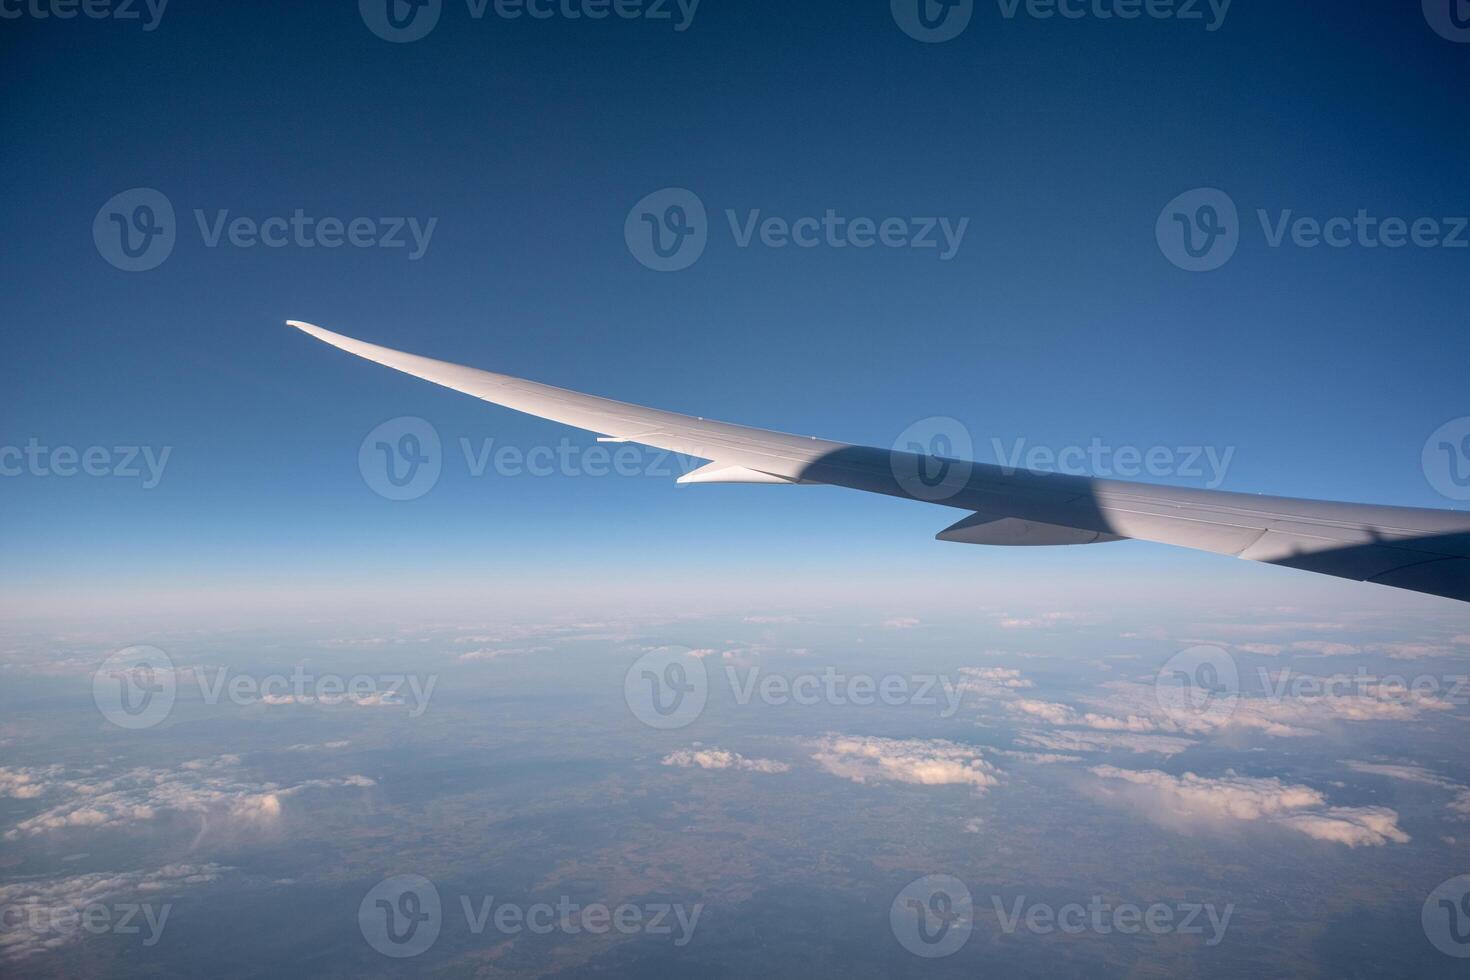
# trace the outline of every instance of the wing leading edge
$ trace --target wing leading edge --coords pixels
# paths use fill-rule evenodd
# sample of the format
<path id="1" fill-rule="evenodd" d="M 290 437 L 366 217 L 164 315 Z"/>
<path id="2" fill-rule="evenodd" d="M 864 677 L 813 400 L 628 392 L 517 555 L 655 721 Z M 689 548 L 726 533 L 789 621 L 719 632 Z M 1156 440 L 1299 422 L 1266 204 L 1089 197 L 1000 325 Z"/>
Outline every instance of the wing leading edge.
<path id="1" fill-rule="evenodd" d="M 495 404 L 597 433 L 607 441 L 635 442 L 712 462 L 682 478 L 681 482 L 823 484 L 925 501 L 972 512 L 937 535 L 940 540 L 1009 546 L 1082 544 L 1135 539 L 1187 547 L 1470 602 L 1470 513 L 1273 497 L 1036 472 L 853 445 L 698 418 L 621 402 L 412 354 L 350 338 L 294 319 L 288 324 L 343 351 Z"/>

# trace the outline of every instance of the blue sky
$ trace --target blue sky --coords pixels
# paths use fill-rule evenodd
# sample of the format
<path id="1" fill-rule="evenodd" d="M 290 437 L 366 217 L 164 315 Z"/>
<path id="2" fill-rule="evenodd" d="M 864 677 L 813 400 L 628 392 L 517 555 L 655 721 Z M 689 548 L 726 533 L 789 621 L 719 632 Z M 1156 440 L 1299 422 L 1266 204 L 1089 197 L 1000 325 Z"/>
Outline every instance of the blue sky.
<path id="1" fill-rule="evenodd" d="M 972 431 L 978 458 L 994 460 L 993 443 L 1234 448 L 1225 488 L 1423 506 L 1455 506 L 1424 479 L 1419 451 L 1436 426 L 1465 414 L 1467 248 L 1271 247 L 1255 213 L 1448 219 L 1470 213 L 1463 101 L 1470 48 L 1438 37 L 1415 8 L 1235 3 L 1217 31 L 1197 22 L 1039 19 L 981 3 L 960 37 L 925 45 L 899 31 L 887 3 L 702 3 L 684 32 L 667 22 L 473 19 L 463 3 L 449 0 L 426 38 L 396 45 L 373 36 L 353 4 L 169 5 L 158 23 L 23 18 L 5 22 L 4 162 L 16 185 L 0 206 L 13 246 L 1 271 L 8 323 L 3 444 L 172 447 L 162 481 L 22 475 L 2 480 L 8 612 L 186 602 L 185 596 L 420 594 L 445 584 L 555 603 L 570 587 L 618 596 L 668 588 L 690 602 L 735 604 L 794 587 L 851 598 L 937 589 L 1012 599 L 1083 589 L 1105 602 L 1138 601 L 1139 589 L 1411 607 L 1422 599 L 1142 544 L 1038 554 L 959 548 L 930 540 L 956 513 L 822 488 L 672 487 L 672 477 L 471 477 L 458 440 L 530 447 L 586 438 L 351 359 L 283 327 L 291 316 L 390 346 L 692 414 L 882 446 L 925 417 L 954 416 Z M 933 250 L 738 247 L 725 210 L 740 216 L 969 219 L 959 250 L 946 262 Z M 299 210 L 312 217 L 436 219 L 426 249 L 206 246 L 193 212 L 263 220 Z M 374 425 L 405 414 L 429 419 L 444 441 L 444 474 L 428 496 L 395 503 L 373 494 L 357 469 L 358 446 Z M 1239 250 L 1220 270 L 1186 273 L 1166 260 L 1153 234 L 1160 211 L 1175 196 L 1201 186 L 1223 189 L 1241 211 Z M 691 189 L 709 210 L 709 247 L 689 269 L 660 274 L 638 264 L 623 237 L 624 221 L 638 199 L 667 186 Z M 158 189 L 177 213 L 175 248 L 156 269 L 126 273 L 103 260 L 90 233 L 103 202 L 136 186 Z"/>

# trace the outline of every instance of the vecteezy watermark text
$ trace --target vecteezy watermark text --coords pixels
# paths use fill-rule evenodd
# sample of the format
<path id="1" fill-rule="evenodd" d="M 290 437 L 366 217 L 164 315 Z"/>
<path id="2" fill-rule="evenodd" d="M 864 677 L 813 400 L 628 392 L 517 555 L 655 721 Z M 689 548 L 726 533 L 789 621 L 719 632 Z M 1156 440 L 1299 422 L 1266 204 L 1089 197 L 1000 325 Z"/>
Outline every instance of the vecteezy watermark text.
<path id="1" fill-rule="evenodd" d="M 518 445 L 487 437 L 476 440 L 462 436 L 457 441 L 467 476 L 472 478 L 627 477 L 650 477 L 674 480 L 702 466 L 705 459 L 614 439 L 587 445 L 562 436 L 556 444 Z M 437 428 L 422 417 L 404 416 L 385 421 L 371 430 L 359 445 L 358 457 L 359 471 L 367 487 L 386 499 L 400 501 L 421 498 L 436 486 L 445 466 L 443 445 Z"/>
<path id="2" fill-rule="evenodd" d="M 1024 894 L 1010 899 L 992 894 L 989 904 L 1002 931 L 1008 935 L 1023 931 L 1035 935 L 1124 934 L 1201 936 L 1206 947 L 1215 947 L 1223 941 L 1236 905 L 1186 902 L 1156 902 L 1145 904 L 1114 901 L 1097 894 L 1085 900 L 1058 904 L 1030 901 Z M 957 953 L 968 941 L 974 929 L 977 908 L 968 885 L 950 874 L 930 874 L 914 880 L 898 892 L 890 906 L 890 925 L 893 935 L 906 950 L 923 958 L 939 958 Z"/>
<path id="3" fill-rule="evenodd" d="M 1041 445 L 1027 446 L 1026 439 L 1017 439 L 1008 447 L 998 438 L 992 439 L 992 447 L 1004 473 L 1009 476 L 1022 469 L 1043 472 L 1056 472 L 1104 478 L 1133 478 L 1145 475 L 1156 477 L 1177 477 L 1203 480 L 1205 487 L 1213 489 L 1222 485 L 1236 451 L 1236 447 L 1192 446 L 1112 446 L 1095 437 L 1086 446 L 1075 445 L 1058 448 Z"/>
<path id="4" fill-rule="evenodd" d="M 1390 250 L 1405 248 L 1459 250 L 1470 249 L 1470 216 L 1385 216 L 1363 207 L 1351 215 L 1301 215 L 1291 208 L 1275 209 L 1257 208 L 1254 214 L 1266 247 L 1270 248 Z M 1185 271 L 1200 272 L 1217 270 L 1231 259 L 1243 240 L 1245 228 L 1233 198 L 1217 188 L 1199 188 L 1179 194 L 1164 207 L 1156 220 L 1156 240 L 1161 251 L 1169 261 Z"/>
<path id="5" fill-rule="evenodd" d="M 676 34 L 690 29 L 701 0 L 464 0 L 468 16 L 473 21 L 481 21 L 489 14 L 506 21 L 534 20 L 600 21 L 610 19 L 671 24 Z M 412 42 L 426 37 L 439 22 L 443 9 L 443 0 L 359 0 L 359 12 L 368 29 L 384 40 L 396 43 Z"/>
<path id="6" fill-rule="evenodd" d="M 1034 20 L 1099 21 L 1170 20 L 1188 24 L 1203 24 L 1205 32 L 1213 33 L 1223 27 L 1233 0 L 994 0 L 999 14 L 1007 23 L 1023 17 Z M 964 32 L 974 15 L 977 0 L 890 0 L 891 13 L 899 28 L 916 40 L 927 43 L 938 43 L 954 39 Z"/>
<path id="7" fill-rule="evenodd" d="M 1313 675 L 1296 672 L 1289 667 L 1273 671 L 1262 666 L 1256 669 L 1259 686 L 1264 698 L 1278 702 L 1310 698 L 1359 699 L 1380 704 L 1387 703 L 1413 704 L 1430 702 L 1458 706 L 1470 705 L 1470 675 L 1430 674 L 1409 675 L 1393 673 L 1382 674 L 1369 671 L 1366 667 L 1357 666 L 1352 674 Z"/>
<path id="8" fill-rule="evenodd" d="M 604 934 L 637 935 L 669 939 L 676 948 L 689 945 L 704 909 L 703 903 L 631 903 L 579 902 L 566 895 L 551 901 L 522 903 L 499 900 L 492 894 L 459 894 L 453 909 L 462 915 L 465 928 L 474 937 L 490 932 L 496 936 Z M 435 883 L 420 875 L 406 874 L 384 879 L 367 892 L 359 903 L 358 920 L 363 937 L 373 949 L 391 958 L 406 958 L 426 952 L 438 938 L 448 913 Z"/>
<path id="9" fill-rule="evenodd" d="M 783 673 L 767 672 L 759 667 L 725 663 L 722 672 L 734 704 L 743 708 L 755 702 L 771 707 L 908 707 L 936 709 L 938 717 L 951 718 L 959 711 L 967 688 L 965 681 L 938 674 L 889 674 L 847 673 L 829 665 L 821 669 Z M 666 730 L 686 727 L 700 717 L 710 696 L 710 674 L 704 660 L 719 655 L 715 650 L 668 646 L 646 651 L 625 671 L 624 698 L 635 718 L 651 727 Z"/>
<path id="10" fill-rule="evenodd" d="M 934 252 L 940 261 L 951 261 L 960 251 L 970 221 L 969 217 L 907 216 L 868 217 L 845 214 L 831 207 L 818 214 L 789 216 L 765 214 L 759 207 L 742 211 L 730 208 L 722 212 L 732 240 L 737 248 L 800 249 L 909 249 Z M 635 204 L 625 218 L 624 235 L 627 247 L 637 261 L 654 271 L 669 272 L 687 268 L 701 257 L 712 233 L 704 202 L 689 189 L 672 187 L 650 193 Z"/>
<path id="11" fill-rule="evenodd" d="M 160 940 L 173 907 L 173 903 L 94 902 L 81 906 L 69 904 L 54 905 L 38 900 L 0 905 L 0 934 L 25 930 L 44 942 L 64 939 L 80 931 L 92 935 L 108 934 L 141 937 L 143 947 L 155 947 Z"/>
<path id="12" fill-rule="evenodd" d="M 140 479 L 142 489 L 154 489 L 161 481 L 173 447 L 131 446 L 108 446 L 96 445 L 79 448 L 71 445 L 47 446 L 33 436 L 23 445 L 0 445 L 0 477 L 55 477 L 66 478 L 77 476 Z"/>
<path id="13" fill-rule="evenodd" d="M 1125 902 L 1113 902 L 1094 894 L 1085 903 L 1073 902 L 1056 905 L 1028 901 L 1024 895 L 1005 902 L 1000 895 L 992 895 L 991 903 L 1002 931 L 1008 934 L 1024 931 L 1036 935 L 1093 933 L 1098 935 L 1123 934 L 1181 935 L 1202 937 L 1205 947 L 1215 947 L 1222 942 L 1235 909 L 1234 902 L 1221 907 L 1211 903 L 1156 902 L 1145 905 Z"/>
<path id="14" fill-rule="evenodd" d="M 724 672 L 736 704 L 744 706 L 756 699 L 768 706 L 796 705 L 801 706 L 829 705 L 839 707 L 897 706 L 940 707 L 937 717 L 950 718 L 959 710 L 965 692 L 960 684 L 946 676 L 934 674 L 888 674 L 879 676 L 863 673 L 847 674 L 829 666 L 818 672 L 804 672 L 791 675 L 763 672 L 756 665 L 747 669 L 743 676 L 739 667 L 724 664 Z"/>
<path id="15" fill-rule="evenodd" d="M 263 217 L 235 214 L 229 208 L 195 209 L 191 214 L 204 248 L 273 249 L 291 248 L 332 250 L 340 248 L 402 250 L 408 261 L 417 261 L 426 254 L 438 222 L 438 217 L 390 216 L 320 216 L 297 207 L 288 213 Z M 115 268 L 132 272 L 147 271 L 163 263 L 174 250 L 179 234 L 174 206 L 161 191 L 140 186 L 118 193 L 104 203 L 93 219 L 93 241 L 100 255 Z"/>
<path id="16" fill-rule="evenodd" d="M 346 675 L 327 672 L 318 673 L 297 665 L 288 672 L 245 672 L 226 667 L 176 667 L 167 653 L 154 646 L 135 646 L 120 650 L 107 657 L 93 675 L 93 701 L 104 718 L 120 727 L 134 730 L 152 727 L 164 721 L 173 709 L 182 680 L 193 680 L 201 702 L 212 707 L 226 701 L 237 706 L 302 704 L 407 707 L 409 716 L 417 719 L 427 710 L 439 676 L 396 673 Z"/>
<path id="17" fill-rule="evenodd" d="M 39 20 L 69 20 L 80 16 L 93 20 L 138 21 L 146 33 L 158 28 L 169 0 L 0 0 L 0 19 L 9 20 L 24 18 Z"/>

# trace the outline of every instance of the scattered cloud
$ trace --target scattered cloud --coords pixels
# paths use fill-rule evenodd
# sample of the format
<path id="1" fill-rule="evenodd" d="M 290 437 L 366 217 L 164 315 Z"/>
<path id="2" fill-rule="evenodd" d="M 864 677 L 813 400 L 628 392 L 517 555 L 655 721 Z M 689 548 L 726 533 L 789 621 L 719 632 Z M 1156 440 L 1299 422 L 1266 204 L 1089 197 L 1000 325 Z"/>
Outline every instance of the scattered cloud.
<path id="1" fill-rule="evenodd" d="M 858 783 L 889 781 L 922 785 L 969 785 L 978 793 L 998 784 L 1000 771 L 983 758 L 978 748 L 943 740 L 893 739 L 874 737 L 829 736 L 817 742 L 817 750 L 811 757 L 827 772 Z"/>
<path id="2" fill-rule="evenodd" d="M 542 645 L 507 647 L 496 648 L 488 647 L 470 651 L 460 655 L 457 659 L 461 662 L 482 662 L 501 659 L 507 657 L 512 657 L 551 651 L 553 647 Z"/>
<path id="3" fill-rule="evenodd" d="M 1344 763 L 1349 769 L 1356 772 L 1439 788 L 1453 792 L 1454 796 L 1447 807 L 1455 819 L 1470 819 L 1470 789 L 1417 764 L 1405 763 L 1377 763 L 1351 760 Z"/>
<path id="4" fill-rule="evenodd" d="M 1424 784 L 1443 788 L 1460 789 L 1458 785 L 1420 766 L 1411 764 L 1389 764 L 1350 760 L 1344 764 L 1351 770 L 1356 772 L 1382 776 L 1393 779 Z"/>
<path id="5" fill-rule="evenodd" d="M 44 778 L 36 778 L 37 770 L 27 771 L 32 778 L 22 784 L 28 789 L 40 787 L 32 796 L 57 797 L 55 803 L 4 832 L 4 839 L 11 840 L 78 829 L 121 829 L 180 813 L 198 815 L 207 826 L 210 820 L 255 826 L 272 823 L 281 815 L 285 799 L 310 790 L 372 787 L 375 781 L 360 775 L 303 781 L 292 785 L 252 781 L 243 773 L 238 755 L 224 755 L 210 759 L 191 760 L 171 769 L 134 768 L 113 776 L 101 777 L 87 770 L 67 776 L 51 770 Z"/>
<path id="6" fill-rule="evenodd" d="M 1001 698 L 1014 696 L 1016 691 L 1034 687 L 1033 682 L 1023 677 L 1022 672 L 1014 668 L 998 667 L 964 667 L 959 670 L 961 678 L 957 686 L 961 692 L 975 694 L 982 697 Z"/>
<path id="7" fill-rule="evenodd" d="M 346 747 L 351 744 L 349 740 L 336 740 L 318 744 L 302 743 L 294 744 L 287 747 L 287 751 L 300 751 L 305 752 L 323 750 L 334 750 Z"/>
<path id="8" fill-rule="evenodd" d="M 1049 628 L 1067 622 L 1079 619 L 1076 613 L 1053 611 L 1029 617 L 1008 616 L 1002 616 L 998 624 L 1001 628 L 1011 630 Z"/>
<path id="9" fill-rule="evenodd" d="M 215 864 L 173 864 L 151 871 L 107 872 L 27 880 L 0 886 L 0 907 L 7 912 L 0 920 L 0 960 L 17 961 L 45 951 L 57 949 L 83 937 L 83 910 L 123 899 L 153 901 L 153 896 L 168 896 L 181 889 L 218 880 L 229 868 Z M 163 926 L 161 920 L 148 924 L 140 914 L 135 925 L 141 929 Z M 153 915 L 167 914 L 158 909 Z"/>
<path id="10" fill-rule="evenodd" d="M 1289 650 L 1313 653 L 1323 656 L 1341 656 L 1354 655 L 1362 651 L 1359 646 L 1334 641 L 1316 640 L 1300 640 L 1292 642 L 1289 646 Z"/>
<path id="11" fill-rule="evenodd" d="M 1004 749 L 995 749 L 994 752 L 1005 757 L 1032 764 L 1049 764 L 1072 763 L 1084 761 L 1081 756 L 1055 753 L 1042 753 Z"/>
<path id="12" fill-rule="evenodd" d="M 1108 793 L 1160 823 L 1180 830 L 1241 822 L 1255 822 L 1288 828 L 1316 839 L 1357 847 L 1409 842 L 1409 836 L 1397 827 L 1398 814 L 1394 810 L 1375 806 L 1353 807 L 1329 806 L 1322 792 L 1304 785 L 1286 783 L 1279 779 L 1241 776 L 1232 771 L 1221 777 L 1204 777 L 1189 772 L 1176 776 L 1158 770 L 1136 771 L 1103 765 L 1089 770 L 1104 780 L 1126 784 L 1120 789 L 1109 788 Z"/>
<path id="13" fill-rule="evenodd" d="M 1064 753 L 1079 752 L 1101 752 L 1115 750 L 1123 750 L 1141 754 L 1154 753 L 1167 757 L 1180 753 L 1196 744 L 1192 739 L 1169 735 L 1063 730 L 1048 731 L 1023 731 L 1016 736 L 1017 744 Z"/>
<path id="14" fill-rule="evenodd" d="M 745 757 L 735 752 L 710 748 L 696 748 L 675 751 L 665 756 L 661 761 L 661 765 L 688 768 L 699 768 L 709 770 L 723 770 L 728 769 L 764 773 L 783 773 L 791 770 L 789 764 L 775 760 Z"/>

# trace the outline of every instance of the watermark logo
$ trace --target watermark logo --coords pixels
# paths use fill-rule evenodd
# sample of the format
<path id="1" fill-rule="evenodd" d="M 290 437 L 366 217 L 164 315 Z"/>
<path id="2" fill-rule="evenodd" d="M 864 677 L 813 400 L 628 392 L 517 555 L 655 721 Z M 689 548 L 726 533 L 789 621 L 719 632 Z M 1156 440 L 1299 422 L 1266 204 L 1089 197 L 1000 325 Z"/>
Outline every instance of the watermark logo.
<path id="1" fill-rule="evenodd" d="M 174 248 L 177 232 L 174 209 L 168 197 L 153 188 L 137 187 L 118 193 L 104 203 L 95 216 L 92 230 L 94 243 L 100 255 L 110 264 L 123 271 L 138 272 L 155 268 L 168 258 Z"/>
<path id="2" fill-rule="evenodd" d="M 395 43 L 405 43 L 421 39 L 431 32 L 437 24 L 442 10 L 442 0 L 359 0 L 359 12 L 369 30 L 383 40 Z"/>
<path id="3" fill-rule="evenodd" d="M 466 13 L 472 22 L 479 22 L 491 15 L 500 20 L 515 21 L 527 18 L 531 20 L 600 21 L 616 18 L 625 21 L 639 20 L 671 24 L 675 33 L 686 32 L 692 24 L 701 0 L 547 0 L 465 0 Z M 416 41 L 428 35 L 438 23 L 442 9 L 442 0 L 359 0 L 359 11 L 366 26 L 379 38 L 396 43 Z"/>
<path id="4" fill-rule="evenodd" d="M 905 886 L 895 897 L 890 908 L 890 926 L 894 936 L 904 948 L 915 955 L 926 958 L 939 958 L 954 954 L 966 944 L 974 928 L 974 911 L 971 893 L 963 882 L 951 875 L 935 874 L 922 877 Z"/>
<path id="5" fill-rule="evenodd" d="M 563 436 L 555 446 L 540 444 L 527 448 L 507 443 L 496 446 L 494 438 L 481 439 L 477 445 L 465 437 L 460 437 L 459 442 L 467 473 L 472 479 L 492 475 L 506 478 L 589 477 L 652 477 L 673 479 L 685 475 L 705 464 L 705 459 L 623 442 L 613 449 L 601 438 L 596 445 L 585 446 Z"/>
<path id="6" fill-rule="evenodd" d="M 1470 417 L 1461 417 L 1447 422 L 1430 435 L 1423 447 L 1421 458 L 1422 469 L 1431 487 L 1446 498 L 1459 501 L 1470 500 Z"/>
<path id="7" fill-rule="evenodd" d="M 1443 38 L 1456 43 L 1470 43 L 1470 0 L 1423 0 L 1423 10 L 1425 18 L 1432 29 Z"/>
<path id="8" fill-rule="evenodd" d="M 400 501 L 416 499 L 426 494 L 436 485 L 442 470 L 442 448 L 437 428 L 420 417 L 404 416 L 385 421 L 367 434 L 359 447 L 358 462 L 360 473 L 367 486 L 385 499 Z"/>
<path id="9" fill-rule="evenodd" d="M 358 922 L 362 935 L 373 949 L 386 956 L 397 958 L 414 957 L 426 951 L 437 941 L 442 925 L 441 897 L 433 883 L 421 875 L 407 874 L 387 878 L 368 891 L 361 901 L 358 912 Z"/>
<path id="10" fill-rule="evenodd" d="M 494 895 L 458 894 L 456 903 L 468 934 L 477 938 L 489 932 L 492 936 L 548 935 L 552 933 L 605 935 L 613 932 L 626 936 L 671 937 L 673 946 L 682 948 L 690 942 L 704 909 L 703 902 L 690 905 L 664 902 L 610 905 L 602 902 L 581 903 L 564 894 L 556 900 L 526 904 L 505 901 Z M 369 891 L 360 902 L 358 913 L 360 931 L 371 947 L 388 957 L 405 958 L 421 955 L 436 942 L 448 913 L 433 882 L 414 873 L 387 878 Z"/>
<path id="11" fill-rule="evenodd" d="M 758 207 L 742 210 L 725 208 L 722 213 L 734 246 L 742 251 L 755 247 L 774 250 L 850 249 L 864 251 L 880 247 L 890 250 L 932 250 L 941 263 L 953 260 L 961 248 L 971 220 L 967 217 L 927 216 L 852 216 L 827 207 L 823 212 L 789 216 L 768 214 Z M 713 231 L 702 200 L 685 188 L 666 188 L 642 198 L 625 218 L 624 235 L 629 252 L 644 266 L 665 273 L 689 268 L 702 254 Z"/>
<path id="12" fill-rule="evenodd" d="M 1159 670 L 1155 680 L 1155 694 L 1158 705 L 1175 723 L 1188 730 L 1203 724 L 1213 727 L 1224 725 L 1234 714 L 1240 695 L 1240 682 L 1237 664 L 1231 655 L 1217 646 L 1198 645 L 1183 650 L 1170 657 Z"/>
<path id="13" fill-rule="evenodd" d="M 1326 248 L 1339 251 L 1353 249 L 1394 251 L 1405 248 L 1455 250 L 1470 250 L 1470 217 L 1463 215 L 1404 217 L 1378 214 L 1363 206 L 1353 213 L 1319 216 L 1300 214 L 1293 208 L 1256 208 L 1254 214 L 1265 246 L 1273 251 L 1288 248 L 1311 250 Z M 1163 209 L 1156 222 L 1156 236 L 1160 250 L 1174 265 L 1191 272 L 1207 272 L 1220 268 L 1234 255 L 1245 233 L 1238 210 L 1230 196 L 1214 188 L 1201 188 L 1178 196 Z"/>
<path id="14" fill-rule="evenodd" d="M 335 250 L 343 247 L 400 250 L 408 261 L 418 261 L 426 254 L 437 226 L 438 217 L 394 216 L 367 216 L 343 217 L 309 214 L 302 208 L 264 217 L 234 214 L 229 208 L 194 208 L 191 215 L 203 248 L 274 249 L 290 248 Z M 168 198 L 156 189 L 139 187 L 119 193 L 108 200 L 93 219 L 93 241 L 100 255 L 111 265 L 129 273 L 152 270 L 168 258 L 180 237 L 174 209 Z"/>
<path id="15" fill-rule="evenodd" d="M 706 210 L 700 198 L 691 191 L 683 188 L 670 187 L 656 191 L 644 197 L 630 210 L 625 221 L 624 234 L 627 247 L 636 260 L 647 268 L 661 272 L 672 272 L 688 268 L 702 256 L 708 241 L 709 226 Z"/>
<path id="16" fill-rule="evenodd" d="M 891 12 L 896 24 L 910 37 L 923 43 L 941 43 L 955 38 L 967 28 L 973 15 L 973 0 L 891 0 Z"/>
<path id="17" fill-rule="evenodd" d="M 136 730 L 149 728 L 164 720 L 172 709 L 176 694 L 176 677 L 172 661 L 164 651 L 152 646 L 134 646 L 117 651 L 105 659 L 93 676 L 93 701 L 105 719 L 123 729 Z"/>
<path id="18" fill-rule="evenodd" d="M 649 651 L 638 658 L 625 674 L 624 689 L 625 701 L 635 717 L 648 726 L 664 730 L 683 728 L 697 719 L 704 709 L 708 695 L 708 675 L 703 660 L 686 647 L 670 646 Z"/>
<path id="19" fill-rule="evenodd" d="M 1176 266 L 1191 273 L 1217 270 L 1232 258 L 1239 245 L 1241 234 L 1238 211 L 1234 202 L 1228 194 L 1215 188 L 1198 188 L 1179 195 L 1169 202 L 1160 213 L 1156 223 L 1156 240 L 1163 255 Z"/>
<path id="20" fill-rule="evenodd" d="M 1470 875 L 1461 875 L 1443 882 L 1429 894 L 1422 908 L 1421 923 L 1426 936 L 1438 950 L 1448 956 L 1459 958 L 1470 958 Z"/>
<path id="21" fill-rule="evenodd" d="M 923 419 L 909 426 L 895 439 L 890 452 L 890 469 L 895 480 L 903 491 L 914 498 L 932 502 L 947 499 L 964 488 L 973 469 L 973 442 L 967 427 L 952 417 L 937 416 Z"/>

